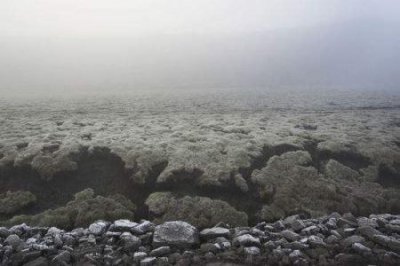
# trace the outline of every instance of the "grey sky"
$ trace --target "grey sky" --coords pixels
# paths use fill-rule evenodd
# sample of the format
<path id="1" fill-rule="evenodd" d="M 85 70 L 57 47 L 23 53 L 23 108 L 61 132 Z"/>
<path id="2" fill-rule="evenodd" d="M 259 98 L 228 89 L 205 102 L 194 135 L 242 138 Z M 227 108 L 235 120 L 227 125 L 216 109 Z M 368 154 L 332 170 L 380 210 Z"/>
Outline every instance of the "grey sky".
<path id="1" fill-rule="evenodd" d="M 286 80 L 293 80 L 286 85 L 332 85 L 341 67 L 359 63 L 379 65 L 379 69 L 363 66 L 348 79 L 342 77 L 338 85 L 372 85 L 372 80 L 360 80 L 363 75 L 379 72 L 375 79 L 377 84 L 397 85 L 394 62 L 399 56 L 396 45 L 400 22 L 400 2 L 379 0 L 210 0 L 145 0 L 141 1 L 125 0 L 1 0 L 0 5 L 0 91 L 61 90 L 105 90 L 121 88 L 125 90 L 156 87 L 191 87 L 267 86 L 279 84 Z M 355 61 L 346 63 L 339 60 L 359 53 L 360 47 L 366 53 L 356 56 Z M 296 71 L 305 64 L 308 72 Z M 339 49 L 339 59 L 331 50 Z M 322 66 L 333 70 L 319 72 Z M 329 32 L 337 33 L 334 39 Z M 311 56 L 311 51 L 318 51 L 315 55 Z"/>
<path id="2" fill-rule="evenodd" d="M 0 28 L 2 35 L 35 35 L 58 36 L 93 35 L 130 35 L 159 33 L 212 32 L 238 32 L 259 31 L 276 28 L 305 26 L 359 17 L 373 16 L 391 19 L 398 19 L 399 5 L 396 0 L 391 1 L 379 0 L 321 0 L 197 0 L 193 1 L 185 0 L 121 0 L 115 1 L 101 0 L 2 0 L 0 4 Z"/>

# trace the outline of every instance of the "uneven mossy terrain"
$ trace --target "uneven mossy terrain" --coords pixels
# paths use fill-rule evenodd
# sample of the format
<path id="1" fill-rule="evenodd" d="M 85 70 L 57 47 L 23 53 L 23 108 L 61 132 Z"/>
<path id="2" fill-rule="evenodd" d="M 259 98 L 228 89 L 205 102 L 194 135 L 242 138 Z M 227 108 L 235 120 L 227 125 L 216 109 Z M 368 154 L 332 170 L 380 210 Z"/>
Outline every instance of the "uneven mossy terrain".
<path id="1" fill-rule="evenodd" d="M 121 195 L 117 194 L 109 197 L 95 196 L 93 189 L 86 189 L 74 195 L 74 199 L 66 204 L 67 205 L 52 210 L 48 210 L 36 215 L 22 215 L 16 216 L 4 223 L 9 226 L 16 224 L 25 223 L 37 226 L 55 226 L 61 228 L 68 228 L 70 229 L 85 226 L 96 220 L 102 219 L 111 220 L 121 219 L 122 218 L 133 219 L 136 207 L 132 202 Z"/>
<path id="2" fill-rule="evenodd" d="M 250 224 L 263 220 L 270 221 L 297 213 L 311 218 L 335 211 L 365 215 L 385 212 L 400 213 L 400 109 L 384 99 L 365 100 L 365 105 L 348 104 L 343 106 L 319 103 L 315 106 L 278 104 L 279 108 L 249 98 L 247 105 L 231 96 L 217 98 L 159 99 L 156 105 L 147 98 L 123 99 L 70 102 L 66 104 L 60 102 L 28 104 L 24 102 L 7 102 L 0 108 L 0 200 L 3 204 L 0 210 L 0 219 L 7 224 L 23 222 L 39 225 L 56 225 L 62 227 L 86 226 L 93 220 L 103 218 L 109 220 L 124 217 L 147 218 L 159 221 L 182 219 L 202 228 L 222 222 L 236 226 Z M 89 188 L 88 198 L 80 199 L 77 193 Z"/>

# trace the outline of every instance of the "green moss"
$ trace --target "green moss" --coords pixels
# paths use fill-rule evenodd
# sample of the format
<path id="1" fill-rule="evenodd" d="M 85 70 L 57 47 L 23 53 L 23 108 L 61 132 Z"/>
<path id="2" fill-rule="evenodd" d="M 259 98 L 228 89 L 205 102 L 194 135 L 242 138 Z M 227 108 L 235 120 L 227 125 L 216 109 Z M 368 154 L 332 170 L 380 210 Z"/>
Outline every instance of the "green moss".
<path id="1" fill-rule="evenodd" d="M 248 218 L 246 213 L 238 211 L 227 203 L 220 200 L 215 200 L 205 197 L 199 197 L 197 196 L 193 197 L 187 196 L 180 198 L 176 198 L 171 192 L 157 192 L 150 195 L 146 201 L 146 204 L 149 208 L 150 213 L 155 216 L 154 221 L 158 223 L 170 220 L 184 220 L 200 228 L 211 227 L 220 222 L 224 222 L 233 226 L 243 226 L 248 224 Z"/>
<path id="2" fill-rule="evenodd" d="M 40 226 L 54 226 L 67 229 L 78 227 L 85 227 L 94 221 L 99 219 L 110 220 L 120 219 L 122 218 L 133 219 L 136 206 L 122 195 L 114 195 L 109 197 L 97 196 L 96 197 L 92 189 L 87 189 L 76 194 L 75 193 L 74 200 L 68 202 L 65 206 L 52 210 L 48 210 L 39 214 L 31 216 L 17 216 L 7 221 L 6 224 L 16 224 L 24 222 L 31 225 Z"/>
<path id="3" fill-rule="evenodd" d="M 34 204 L 37 200 L 35 195 L 28 191 L 18 191 L 14 192 L 8 191 L 8 192 L 1 194 L 0 195 L 0 216 L 3 215 L 8 215 L 13 214 L 30 205 Z"/>

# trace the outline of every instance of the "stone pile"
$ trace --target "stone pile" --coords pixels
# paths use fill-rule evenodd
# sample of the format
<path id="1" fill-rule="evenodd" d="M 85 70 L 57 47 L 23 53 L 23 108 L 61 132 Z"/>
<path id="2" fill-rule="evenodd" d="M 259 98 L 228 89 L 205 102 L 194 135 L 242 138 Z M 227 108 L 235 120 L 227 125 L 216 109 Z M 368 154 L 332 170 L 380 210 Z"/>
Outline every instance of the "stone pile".
<path id="1" fill-rule="evenodd" d="M 199 229 L 183 221 L 172 221 L 157 225 L 145 220 L 138 223 L 127 220 L 119 220 L 112 222 L 98 221 L 85 228 L 77 228 L 71 231 L 66 231 L 56 228 L 31 227 L 25 224 L 17 225 L 10 228 L 0 227 L 0 265 L 19 265 L 30 266 L 55 265 L 214 265 L 266 265 L 400 265 L 400 215 L 383 214 L 357 218 L 349 213 L 343 215 L 334 213 L 317 219 L 302 219 L 298 214 L 272 223 L 260 223 L 253 227 L 241 227 L 231 228 L 225 224 L 219 224 L 212 228 Z"/>

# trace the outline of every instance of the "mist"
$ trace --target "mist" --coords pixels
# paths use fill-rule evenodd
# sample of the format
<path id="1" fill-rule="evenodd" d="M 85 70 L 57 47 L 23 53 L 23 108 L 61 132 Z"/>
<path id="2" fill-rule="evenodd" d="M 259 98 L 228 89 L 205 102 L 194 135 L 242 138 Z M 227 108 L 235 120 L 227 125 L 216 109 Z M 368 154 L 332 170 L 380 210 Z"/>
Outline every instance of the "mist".
<path id="1" fill-rule="evenodd" d="M 184 1 L 121 1 L 117 3 L 101 1 L 3 1 L 0 5 L 0 92 L 4 95 L 9 94 L 40 93 L 111 92 L 191 90 L 200 91 L 235 88 L 243 90 L 286 87 L 298 89 L 306 88 L 377 89 L 397 90 L 400 83 L 397 64 L 400 60 L 400 26 L 396 10 L 400 8 L 398 1 L 331 1 L 327 4 L 319 1 L 217 1 L 198 1 L 189 4 Z"/>

